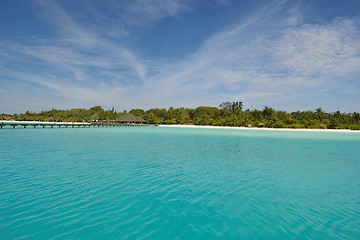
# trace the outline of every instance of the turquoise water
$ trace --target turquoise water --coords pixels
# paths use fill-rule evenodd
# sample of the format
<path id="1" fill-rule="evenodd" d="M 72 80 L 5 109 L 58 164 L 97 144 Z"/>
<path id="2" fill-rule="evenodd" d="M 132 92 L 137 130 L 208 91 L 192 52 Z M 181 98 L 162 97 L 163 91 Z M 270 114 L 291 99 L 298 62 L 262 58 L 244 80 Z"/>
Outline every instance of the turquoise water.
<path id="1" fill-rule="evenodd" d="M 328 133 L 209 129 L 189 129 L 144 127 L 140 128 L 4 129 L 0 130 L 0 239 L 360 239 L 360 133 Z"/>

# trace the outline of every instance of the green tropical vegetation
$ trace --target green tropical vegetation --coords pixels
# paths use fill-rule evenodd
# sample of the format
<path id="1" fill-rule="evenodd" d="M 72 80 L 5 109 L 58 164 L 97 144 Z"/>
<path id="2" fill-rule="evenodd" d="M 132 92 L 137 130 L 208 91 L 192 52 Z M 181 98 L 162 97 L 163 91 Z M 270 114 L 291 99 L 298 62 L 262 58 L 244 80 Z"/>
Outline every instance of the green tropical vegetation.
<path id="1" fill-rule="evenodd" d="M 298 111 L 289 113 L 285 111 L 277 111 L 270 107 L 266 106 L 261 110 L 255 109 L 251 110 L 249 109 L 243 110 L 243 102 L 223 102 L 218 107 L 200 106 L 194 109 L 190 108 L 176 108 L 170 107 L 169 109 L 161 108 L 154 108 L 146 111 L 142 109 L 133 109 L 128 112 L 134 115 L 143 117 L 149 124 L 187 124 L 200 125 L 223 126 L 263 127 L 276 128 L 316 128 L 360 130 L 360 113 L 355 112 L 351 113 L 344 113 L 339 111 L 328 113 L 319 108 L 314 111 Z M 2 114 L 2 119 L 24 121 L 77 122 L 90 122 L 96 120 L 114 120 L 123 115 L 127 115 L 126 111 L 122 112 L 116 112 L 113 107 L 111 110 L 103 110 L 100 106 L 96 106 L 89 109 L 81 109 L 61 110 L 53 109 L 36 113 L 29 111 L 19 114 Z"/>

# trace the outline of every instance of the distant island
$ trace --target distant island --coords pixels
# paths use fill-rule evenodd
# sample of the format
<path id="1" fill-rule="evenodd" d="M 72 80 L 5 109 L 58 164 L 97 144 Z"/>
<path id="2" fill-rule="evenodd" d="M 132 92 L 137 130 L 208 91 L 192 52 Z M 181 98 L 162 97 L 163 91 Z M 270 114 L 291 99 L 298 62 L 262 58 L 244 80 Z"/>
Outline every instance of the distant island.
<path id="1" fill-rule="evenodd" d="M 360 130 L 360 113 L 355 112 L 351 113 L 344 113 L 339 111 L 328 113 L 319 108 L 314 111 L 298 111 L 289 113 L 285 111 L 277 111 L 272 108 L 267 106 L 260 110 L 256 109 L 252 110 L 248 109 L 244 110 L 242 102 L 225 102 L 216 107 L 200 106 L 194 109 L 190 108 L 174 108 L 164 109 L 154 108 L 146 111 L 142 109 L 133 109 L 128 112 L 118 112 L 113 109 L 109 110 L 105 110 L 98 106 L 93 107 L 89 109 L 81 109 L 61 110 L 53 109 L 36 113 L 29 111 L 19 114 L 1 114 L 1 120 L 26 121 L 65 122 L 80 122 L 111 121 L 116 120 L 129 114 L 141 117 L 149 124 L 167 124 L 198 125 L 221 126 L 252 127 L 283 128 L 331 129 L 341 129 Z"/>

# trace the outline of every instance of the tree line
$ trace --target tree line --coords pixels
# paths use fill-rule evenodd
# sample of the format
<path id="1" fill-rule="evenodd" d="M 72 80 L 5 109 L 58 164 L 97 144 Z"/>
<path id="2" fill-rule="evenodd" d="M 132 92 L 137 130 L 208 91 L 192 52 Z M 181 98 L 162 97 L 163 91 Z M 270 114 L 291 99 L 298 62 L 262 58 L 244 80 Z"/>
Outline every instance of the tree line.
<path id="1" fill-rule="evenodd" d="M 201 106 L 194 109 L 181 107 L 177 108 L 170 107 L 169 109 L 161 108 L 154 108 L 146 111 L 142 109 L 133 109 L 128 112 L 134 115 L 140 116 L 150 124 L 188 124 L 201 125 L 224 126 L 260 127 L 283 128 L 314 128 L 345 129 L 360 130 L 360 114 L 356 112 L 350 113 L 346 113 L 338 111 L 330 113 L 324 112 L 320 107 L 314 111 L 299 111 L 293 112 L 279 111 L 267 106 L 261 110 L 255 109 L 251 110 L 249 109 L 243 110 L 243 102 L 225 102 L 216 107 Z M 89 109 L 81 109 L 61 110 L 53 109 L 36 113 L 29 111 L 19 114 L 2 114 L 2 119 L 23 121 L 78 122 L 90 122 L 96 120 L 116 120 L 119 116 L 128 114 L 126 111 L 122 112 L 117 112 L 113 109 L 109 110 L 103 110 L 100 106 L 96 106 Z"/>

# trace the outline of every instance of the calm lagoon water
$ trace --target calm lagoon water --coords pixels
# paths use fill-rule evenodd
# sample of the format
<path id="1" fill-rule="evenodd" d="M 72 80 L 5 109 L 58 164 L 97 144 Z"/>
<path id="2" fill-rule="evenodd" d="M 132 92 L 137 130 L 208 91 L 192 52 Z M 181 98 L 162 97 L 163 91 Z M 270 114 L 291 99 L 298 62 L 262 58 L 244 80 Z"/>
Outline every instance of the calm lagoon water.
<path id="1" fill-rule="evenodd" d="M 0 130 L 0 237 L 4 239 L 360 239 L 360 133 L 295 132 L 244 130 L 157 128 L 146 128 L 4 129 Z"/>

